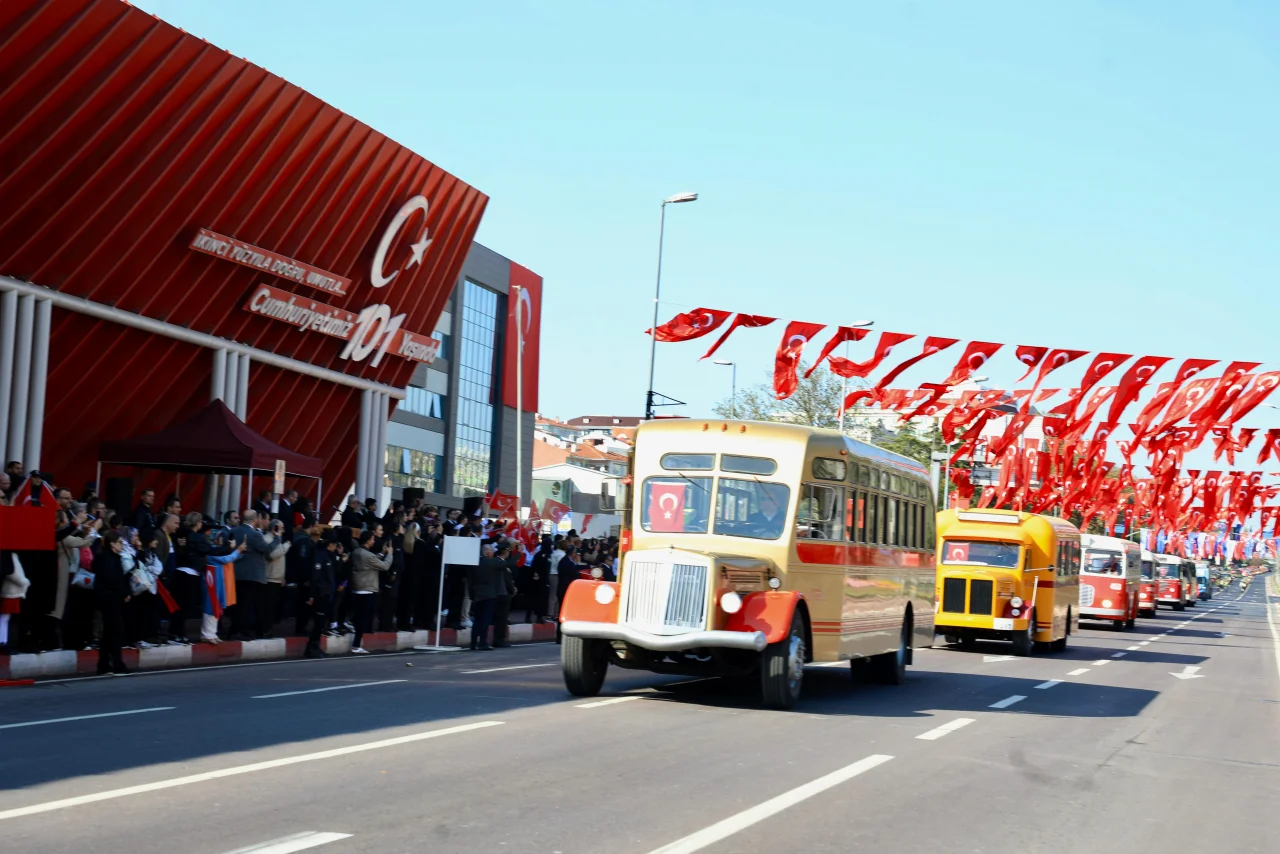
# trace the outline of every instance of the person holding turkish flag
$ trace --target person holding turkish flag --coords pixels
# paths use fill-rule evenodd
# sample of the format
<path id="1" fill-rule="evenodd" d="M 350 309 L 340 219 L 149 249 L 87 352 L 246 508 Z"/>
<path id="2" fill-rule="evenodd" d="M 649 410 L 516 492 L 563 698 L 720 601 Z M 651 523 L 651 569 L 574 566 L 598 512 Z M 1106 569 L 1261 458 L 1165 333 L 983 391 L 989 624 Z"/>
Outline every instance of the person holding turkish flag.
<path id="1" fill-rule="evenodd" d="M 798 385 L 797 370 L 804 348 L 814 336 L 824 328 L 825 324 L 791 321 L 785 331 L 775 357 L 774 387 L 776 398 L 782 400 L 792 396 Z"/>
<path id="2" fill-rule="evenodd" d="M 686 483 L 658 483 L 650 482 L 648 492 L 648 499 L 645 509 L 648 530 L 653 532 L 676 533 L 685 531 L 684 514 L 686 498 Z"/>
<path id="3" fill-rule="evenodd" d="M 666 323 L 660 325 L 654 330 L 646 330 L 646 334 L 654 333 L 657 341 L 665 343 L 687 341 L 705 336 L 719 327 L 728 319 L 732 312 L 699 307 L 687 313 L 678 314 Z"/>

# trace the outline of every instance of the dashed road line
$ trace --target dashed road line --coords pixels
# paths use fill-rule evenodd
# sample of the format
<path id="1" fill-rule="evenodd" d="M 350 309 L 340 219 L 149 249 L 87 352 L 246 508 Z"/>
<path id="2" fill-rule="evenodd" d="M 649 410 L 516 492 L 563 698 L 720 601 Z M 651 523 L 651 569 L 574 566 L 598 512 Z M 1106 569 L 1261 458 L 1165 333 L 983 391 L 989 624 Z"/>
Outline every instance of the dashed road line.
<path id="1" fill-rule="evenodd" d="M 1136 651 L 1140 649 L 1140 646 L 1136 645 L 1128 647 L 1127 646 L 1127 651 Z"/>
<path id="2" fill-rule="evenodd" d="M 964 727 L 974 722 L 974 719 L 964 718 L 960 718 L 915 737 L 920 740 L 936 740 L 948 734 Z"/>
<path id="3" fill-rule="evenodd" d="M 1124 651 L 1114 653 L 1111 657 L 1113 659 L 1117 659 L 1125 657 L 1128 653 Z"/>
<path id="4" fill-rule="evenodd" d="M 433 730 L 382 740 L 232 767 L 224 769 L 52 801 L 0 811 L 0 821 L 115 799 L 296 764 L 333 758 L 503 725 L 502 721 L 491 720 Z"/>
<path id="5" fill-rule="evenodd" d="M 344 839 L 351 838 L 352 834 L 328 832 L 306 831 L 255 845 L 237 849 L 227 854 L 290 854 Z"/>
<path id="6" fill-rule="evenodd" d="M 643 699 L 641 696 L 633 695 L 626 696 L 614 697 L 603 700 L 582 704 L 578 704 L 574 707 L 581 708 L 595 708 L 635 700 Z"/>
<path id="7" fill-rule="evenodd" d="M 1089 672 L 1090 668 L 1079 668 L 1068 673 L 1067 676 L 1077 676 L 1082 675 Z"/>
<path id="8" fill-rule="evenodd" d="M 989 708 L 996 709 L 1004 709 L 1009 707 L 1026 699 L 1026 696 L 1022 695 L 1013 695 L 990 705 Z"/>
<path id="9" fill-rule="evenodd" d="M 887 755 L 873 755 L 784 793 L 653 851 L 651 854 L 692 854 L 716 843 L 781 812 L 786 809 L 834 787 L 893 759 Z"/>
<path id="10" fill-rule="evenodd" d="M 548 662 L 550 663 L 527 664 L 484 669 L 459 671 L 462 674 L 482 674 L 514 670 L 553 666 L 558 666 L 561 662 Z"/>
<path id="11" fill-rule="evenodd" d="M 405 679 L 395 679 L 364 683 L 357 683 L 345 685 L 332 686 L 321 688 L 254 696 L 252 699 L 265 699 L 285 697 L 341 690 L 407 682 Z"/>
<path id="12" fill-rule="evenodd" d="M 1093 666 L 1102 666 L 1110 663 L 1110 659 L 1104 659 L 1093 662 Z"/>
<path id="13" fill-rule="evenodd" d="M 1036 685 L 1034 689 L 1039 689 L 1043 690 L 1051 688 L 1059 684 L 1062 684 L 1062 680 L 1055 680 L 1049 680 Z"/>
<path id="14" fill-rule="evenodd" d="M 0 725 L 0 729 L 9 729 L 86 720 L 172 710 L 177 707 L 154 707 L 141 709 L 67 717 L 43 720 Z"/>

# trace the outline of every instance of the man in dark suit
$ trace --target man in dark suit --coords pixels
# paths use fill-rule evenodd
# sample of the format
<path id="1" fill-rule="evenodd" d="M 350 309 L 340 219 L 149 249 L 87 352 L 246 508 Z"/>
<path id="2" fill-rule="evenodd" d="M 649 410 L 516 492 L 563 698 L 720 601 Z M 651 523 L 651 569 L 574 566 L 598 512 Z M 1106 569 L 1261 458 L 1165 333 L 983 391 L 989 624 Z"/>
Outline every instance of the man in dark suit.
<path id="1" fill-rule="evenodd" d="M 271 517 L 271 493 L 267 490 L 261 490 L 251 508 L 256 511 L 259 517 L 266 519 Z"/>
<path id="2" fill-rule="evenodd" d="M 279 509 L 275 517 L 283 523 L 286 540 L 292 541 L 295 526 L 294 511 L 294 504 L 298 497 L 297 490 L 290 490 L 281 496 L 279 503 Z"/>
<path id="3" fill-rule="evenodd" d="M 468 568 L 466 581 L 472 604 L 473 624 L 471 628 L 470 649 L 486 651 L 491 649 L 488 636 L 493 619 L 498 596 L 506 589 L 505 583 L 506 562 L 496 556 L 492 545 L 484 545 L 478 565 Z"/>

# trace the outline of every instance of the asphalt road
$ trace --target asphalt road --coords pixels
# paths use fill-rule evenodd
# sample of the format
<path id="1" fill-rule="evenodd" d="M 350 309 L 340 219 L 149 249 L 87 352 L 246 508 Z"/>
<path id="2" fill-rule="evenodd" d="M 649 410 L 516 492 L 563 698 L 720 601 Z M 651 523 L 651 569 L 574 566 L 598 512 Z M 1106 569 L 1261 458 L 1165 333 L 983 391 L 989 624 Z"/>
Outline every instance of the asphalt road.
<path id="1" fill-rule="evenodd" d="M 1002 645 L 920 651 L 905 686 L 854 685 L 845 667 L 813 667 L 806 672 L 806 696 L 793 713 L 761 710 L 751 686 L 611 671 L 602 696 L 592 703 L 567 696 L 560 681 L 557 646 L 536 645 L 486 653 L 418 654 L 260 665 L 56 683 L 0 692 L 0 837 L 5 853 L 218 854 L 235 851 L 402 852 L 807 852 L 1275 852 L 1280 832 L 1280 599 L 1269 619 L 1262 582 L 1181 613 L 1162 611 L 1130 633 L 1085 627 L 1066 652 L 1013 660 Z"/>

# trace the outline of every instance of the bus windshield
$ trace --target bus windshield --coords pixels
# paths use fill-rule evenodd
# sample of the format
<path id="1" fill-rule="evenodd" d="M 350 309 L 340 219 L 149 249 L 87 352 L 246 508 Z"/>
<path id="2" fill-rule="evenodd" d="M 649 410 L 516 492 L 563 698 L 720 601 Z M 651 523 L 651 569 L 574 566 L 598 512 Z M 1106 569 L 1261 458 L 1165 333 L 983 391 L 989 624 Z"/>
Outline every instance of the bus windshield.
<path id="1" fill-rule="evenodd" d="M 1085 555 L 1085 564 L 1082 571 L 1087 574 L 1097 574 L 1118 575 L 1122 574 L 1120 554 L 1113 551 L 1100 551 L 1088 550 Z"/>
<path id="2" fill-rule="evenodd" d="M 708 528 L 712 477 L 689 477 L 677 475 L 646 478 L 644 484 L 642 498 L 643 515 L 642 525 L 645 531 L 668 533 L 706 533 Z"/>
<path id="3" fill-rule="evenodd" d="M 944 543 L 942 564 L 950 564 L 987 566 L 1001 568 L 1017 568 L 1019 564 L 1021 545 L 1014 543 L 979 541 L 953 540 L 947 539 Z"/>
<path id="4" fill-rule="evenodd" d="M 780 483 L 721 477 L 719 483 L 714 530 L 714 534 L 770 540 L 776 540 L 782 535 L 786 527 L 786 511 L 789 501 L 789 487 Z"/>
<path id="5" fill-rule="evenodd" d="M 1141 561 L 1141 574 L 1144 579 L 1152 579 L 1154 576 L 1154 571 L 1152 563 L 1149 561 Z"/>

